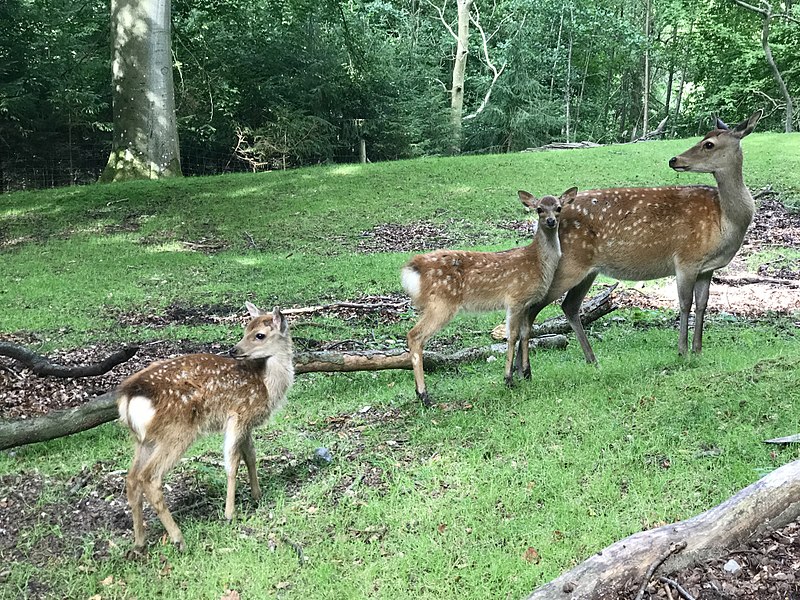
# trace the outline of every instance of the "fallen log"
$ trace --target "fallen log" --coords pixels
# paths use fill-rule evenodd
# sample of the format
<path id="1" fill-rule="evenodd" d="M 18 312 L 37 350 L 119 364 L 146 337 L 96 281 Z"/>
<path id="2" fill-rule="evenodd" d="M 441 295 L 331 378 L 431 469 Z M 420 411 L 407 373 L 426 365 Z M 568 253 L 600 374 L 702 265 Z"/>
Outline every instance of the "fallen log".
<path id="1" fill-rule="evenodd" d="M 412 369 L 410 353 L 404 349 L 395 351 L 317 352 L 299 353 L 295 355 L 295 373 L 371 371 L 393 369 Z M 506 344 L 493 344 L 487 347 L 466 349 L 450 354 L 445 354 L 427 351 L 423 353 L 423 362 L 425 370 L 432 370 L 461 363 L 485 359 L 491 356 L 503 355 L 506 350 Z M 531 339 L 530 348 L 549 349 L 565 349 L 568 341 L 563 335 L 549 335 Z"/>
<path id="2" fill-rule="evenodd" d="M 55 411 L 32 418 L 0 420 L 0 450 L 58 438 L 92 428 L 117 418 L 116 391 L 112 390 L 77 407 Z M 396 351 L 338 352 L 319 352 L 297 353 L 295 357 L 295 369 L 297 373 L 370 371 L 392 369 L 411 369 L 410 353 L 403 350 Z M 494 344 L 483 348 L 467 349 L 450 354 L 427 352 L 423 355 L 425 369 L 431 370 L 464 362 L 484 359 L 505 353 L 505 344 Z M 531 339 L 531 348 L 567 348 L 566 337 L 557 335 Z"/>
<path id="3" fill-rule="evenodd" d="M 619 594 L 640 588 L 646 578 L 659 574 L 665 574 L 720 557 L 752 540 L 763 537 L 797 519 L 800 514 L 800 459 L 778 468 L 716 507 L 685 521 L 634 534 L 602 550 L 576 567 L 537 589 L 529 596 L 527 600 L 595 600 L 614 598 Z M 667 559 L 656 569 L 649 568 L 666 555 Z M 684 548 L 674 553 L 669 552 L 673 546 L 685 544 Z"/>
<path id="4" fill-rule="evenodd" d="M 615 310 L 617 306 L 614 302 L 613 293 L 619 285 L 618 281 L 583 303 L 580 314 L 581 321 L 584 327 Z M 572 329 L 564 316 L 549 318 L 540 324 L 532 324 L 532 336 L 541 336 L 572 333 Z M 505 324 L 500 324 L 494 328 L 491 335 L 495 339 L 501 340 L 506 339 L 506 333 Z"/>

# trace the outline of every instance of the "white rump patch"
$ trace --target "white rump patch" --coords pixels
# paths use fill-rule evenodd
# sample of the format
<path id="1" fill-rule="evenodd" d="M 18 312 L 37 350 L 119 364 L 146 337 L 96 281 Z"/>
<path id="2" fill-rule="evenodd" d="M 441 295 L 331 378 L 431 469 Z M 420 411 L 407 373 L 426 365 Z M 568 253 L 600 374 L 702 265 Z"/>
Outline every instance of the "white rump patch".
<path id="1" fill-rule="evenodd" d="M 155 410 L 150 399 L 144 396 L 134 396 L 127 402 L 127 424 L 134 433 L 140 442 L 143 442 L 146 436 L 147 429 L 155 414 Z"/>
<path id="2" fill-rule="evenodd" d="M 408 295 L 415 301 L 420 295 L 421 284 L 420 286 L 421 280 L 419 272 L 410 267 L 404 267 L 401 271 L 401 285 Z"/>

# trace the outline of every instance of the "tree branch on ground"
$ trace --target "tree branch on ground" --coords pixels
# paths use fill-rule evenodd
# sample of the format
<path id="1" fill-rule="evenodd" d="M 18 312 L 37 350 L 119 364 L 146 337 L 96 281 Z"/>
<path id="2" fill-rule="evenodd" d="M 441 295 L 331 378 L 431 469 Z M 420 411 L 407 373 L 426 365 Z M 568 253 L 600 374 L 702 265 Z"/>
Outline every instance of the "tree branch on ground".
<path id="1" fill-rule="evenodd" d="M 33 418 L 0 420 L 0 450 L 58 438 L 92 428 L 117 418 L 117 390 L 112 390 L 78 407 L 55 411 Z M 412 370 L 410 352 L 403 350 L 394 351 L 336 352 L 311 352 L 294 354 L 295 373 L 369 371 L 393 369 Z M 467 349 L 450 354 L 427 352 L 423 355 L 425 369 L 429 371 L 470 361 L 484 360 L 492 356 L 502 355 L 505 351 L 505 344 L 494 344 L 488 347 Z M 531 347 L 541 349 L 564 349 L 568 345 L 565 336 L 546 336 L 531 339 Z"/>
<path id="2" fill-rule="evenodd" d="M 629 583 L 641 581 L 652 564 L 667 552 L 673 544 L 687 543 L 681 552 L 672 555 L 654 572 L 665 574 L 722 556 L 748 542 L 762 538 L 800 517 L 800 459 L 775 470 L 719 505 L 688 520 L 637 533 L 609 546 L 547 584 L 537 588 L 527 600 L 563 600 L 568 597 L 586 600 L 598 600 L 623 593 Z"/>
<path id="3" fill-rule="evenodd" d="M 60 378 L 75 378 L 90 377 L 105 374 L 116 366 L 132 358 L 138 352 L 138 347 L 131 346 L 116 352 L 100 362 L 91 365 L 70 367 L 51 363 L 48 359 L 20 345 L 10 342 L 0 341 L 0 356 L 5 356 L 16 360 L 32 370 L 36 376 L 48 376 Z"/>

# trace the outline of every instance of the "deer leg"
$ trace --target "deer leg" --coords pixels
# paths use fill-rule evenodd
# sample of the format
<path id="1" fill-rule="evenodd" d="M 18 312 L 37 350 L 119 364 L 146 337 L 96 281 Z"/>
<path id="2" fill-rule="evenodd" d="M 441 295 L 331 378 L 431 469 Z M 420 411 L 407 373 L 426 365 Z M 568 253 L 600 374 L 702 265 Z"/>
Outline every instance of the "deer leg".
<path id="1" fill-rule="evenodd" d="M 507 351 L 504 375 L 505 375 L 505 383 L 507 387 L 513 387 L 513 375 L 512 377 L 517 340 L 521 338 L 520 333 L 520 324 L 524 319 L 524 315 L 527 311 L 523 309 L 508 307 L 507 312 L 506 324 L 507 330 Z"/>
<path id="2" fill-rule="evenodd" d="M 223 449 L 225 469 L 227 476 L 227 489 L 225 509 L 225 517 L 227 521 L 231 521 L 234 515 L 235 501 L 236 477 L 241 458 L 241 453 L 240 449 L 241 441 L 241 434 L 239 426 L 239 421 L 237 415 L 231 415 L 226 422 L 224 433 L 224 445 Z"/>
<path id="3" fill-rule="evenodd" d="M 411 356 L 411 361 L 414 374 L 417 398 L 427 407 L 432 405 L 427 392 L 424 380 L 423 355 L 423 348 L 426 341 L 434 334 L 440 330 L 451 320 L 455 313 L 445 307 L 429 306 L 423 312 L 418 322 L 409 332 L 407 336 L 408 345 Z"/>
<path id="4" fill-rule="evenodd" d="M 704 318 L 709 296 L 711 279 L 714 271 L 700 274 L 694 286 L 695 314 L 694 331 L 692 345 L 692 352 L 699 354 L 702 350 L 702 341 L 704 322 Z"/>
<path id="5" fill-rule="evenodd" d="M 142 482 L 140 476 L 141 467 L 147 460 L 151 451 L 151 447 L 136 442 L 134 457 L 126 479 L 126 491 L 128 502 L 131 508 L 133 525 L 134 539 L 134 546 L 132 553 L 129 557 L 132 558 L 141 553 L 145 546 L 145 541 L 146 535 L 143 514 L 143 497 Z"/>
<path id="6" fill-rule="evenodd" d="M 538 314 L 542 307 L 541 305 L 534 305 L 523 312 L 519 328 L 520 333 L 519 337 L 517 357 L 517 369 L 520 376 L 528 380 L 531 380 L 531 371 L 529 355 L 529 342 L 531 335 L 531 329 L 533 321 Z"/>
<path id="7" fill-rule="evenodd" d="M 249 432 L 243 438 L 239 446 L 241 454 L 247 467 L 251 490 L 251 494 L 254 501 L 258 502 L 262 495 L 258 480 L 258 476 L 256 468 L 256 464 L 255 451 L 251 433 Z"/>
<path id="8" fill-rule="evenodd" d="M 688 323 L 697 276 L 696 272 L 687 272 L 676 269 L 677 291 L 679 302 L 680 313 L 679 334 L 679 345 L 678 347 L 679 355 L 686 356 L 688 349 Z"/>
<path id="9" fill-rule="evenodd" d="M 176 443 L 173 439 L 154 447 L 141 473 L 141 478 L 144 494 L 156 513 L 166 530 L 171 540 L 180 552 L 186 551 L 186 545 L 184 539 L 167 506 L 163 494 L 163 478 L 165 474 L 177 461 L 187 448 L 190 442 L 184 443 Z"/>
<path id="10" fill-rule="evenodd" d="M 579 342 L 585 356 L 586 363 L 596 364 L 597 361 L 590 344 L 582 324 L 580 316 L 580 311 L 582 302 L 592 285 L 598 273 L 594 272 L 588 275 L 579 283 L 568 291 L 561 305 L 563 311 Z"/>

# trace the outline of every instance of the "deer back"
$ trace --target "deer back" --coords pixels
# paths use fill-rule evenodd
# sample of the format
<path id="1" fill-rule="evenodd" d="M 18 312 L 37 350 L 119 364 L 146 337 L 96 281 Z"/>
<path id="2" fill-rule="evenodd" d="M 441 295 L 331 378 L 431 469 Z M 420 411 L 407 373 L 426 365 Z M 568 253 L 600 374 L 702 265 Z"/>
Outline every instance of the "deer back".
<path id="1" fill-rule="evenodd" d="M 574 270 L 578 273 L 593 268 L 613 277 L 631 280 L 653 279 L 674 273 L 675 264 L 702 264 L 713 257 L 721 244 L 722 235 L 719 196 L 717 189 L 709 186 L 668 186 L 648 188 L 622 188 L 581 191 L 574 203 L 564 208 L 559 229 L 559 235 L 563 254 L 559 271 L 564 273 Z"/>
<path id="2" fill-rule="evenodd" d="M 141 440 L 162 437 L 162 433 L 176 425 L 196 435 L 205 432 L 220 431 L 229 416 L 235 413 L 245 423 L 258 424 L 268 417 L 283 399 L 269 395 L 263 376 L 265 360 L 244 361 L 208 354 L 192 354 L 154 363 L 125 380 L 119 387 L 121 393 L 119 409 L 121 418 Z"/>

